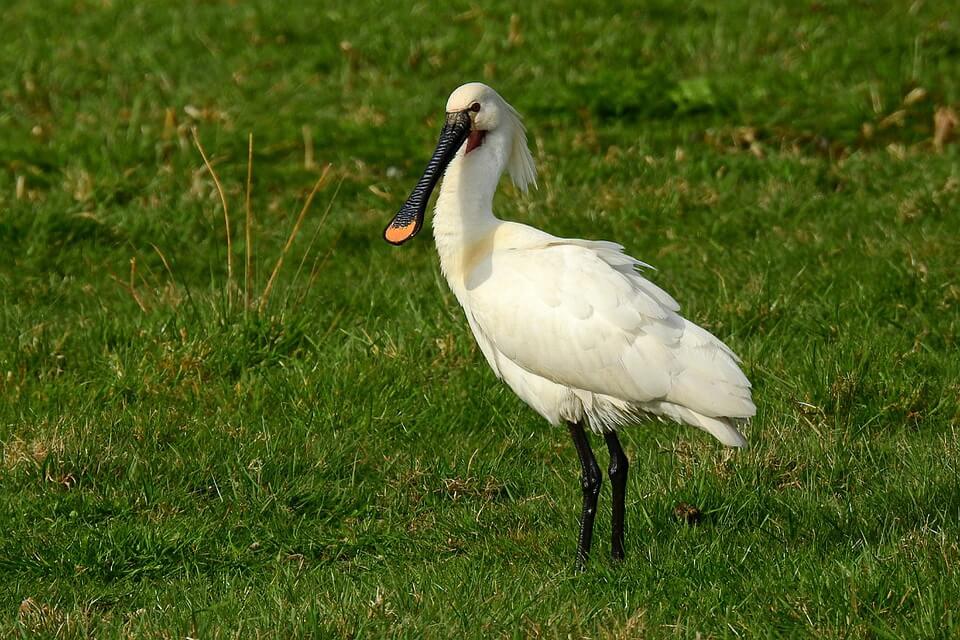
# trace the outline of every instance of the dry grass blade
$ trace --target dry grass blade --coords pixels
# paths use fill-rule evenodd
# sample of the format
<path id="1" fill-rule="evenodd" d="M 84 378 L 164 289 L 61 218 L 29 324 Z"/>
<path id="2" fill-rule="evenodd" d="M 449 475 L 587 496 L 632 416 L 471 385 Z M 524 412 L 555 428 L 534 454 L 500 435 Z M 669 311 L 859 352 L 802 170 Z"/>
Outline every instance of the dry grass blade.
<path id="1" fill-rule="evenodd" d="M 302 303 L 307 293 L 312 287 L 319 273 L 336 247 L 340 234 L 338 233 L 327 252 L 322 257 L 318 256 L 313 262 L 306 286 L 300 296 L 297 302 L 298 305 Z M 343 177 L 337 185 L 335 190 L 330 199 L 315 233 L 304 255 L 298 270 L 298 276 L 304 264 L 320 230 L 327 218 L 338 195 L 343 182 Z"/>
<path id="2" fill-rule="evenodd" d="M 949 140 L 954 129 L 960 122 L 960 117 L 951 107 L 938 107 L 935 112 L 934 117 L 934 133 L 933 144 L 935 149 L 938 153 L 942 153 L 946 142 Z"/>
<path id="3" fill-rule="evenodd" d="M 130 268 L 129 279 L 125 281 L 117 276 L 112 272 L 108 274 L 110 278 L 128 292 L 142 312 L 146 313 L 149 309 L 137 290 L 137 278 L 139 277 L 141 282 L 143 282 L 145 286 L 149 286 L 145 279 L 142 275 L 137 272 L 137 262 L 136 257 L 131 257 L 129 262 Z"/>
<path id="4" fill-rule="evenodd" d="M 293 279 L 293 283 L 296 284 L 313 248 L 317 238 L 327 219 L 334 203 L 338 195 L 344 179 L 341 177 L 337 184 L 331 197 L 321 217 L 301 259 Z"/>
<path id="5" fill-rule="evenodd" d="M 286 255 L 299 232 L 306 214 L 308 212 L 314 197 L 320 188 L 325 182 L 332 165 L 328 163 L 321 174 L 307 198 L 297 218 L 289 236 L 284 246 L 265 287 L 258 306 L 258 311 L 262 312 L 266 305 L 276 278 L 283 264 Z"/>
<path id="6" fill-rule="evenodd" d="M 154 250 L 159 257 L 167 272 L 171 280 L 174 281 L 173 273 L 169 263 L 167 259 L 160 249 L 154 244 L 150 242 L 150 245 Z"/>
<path id="7" fill-rule="evenodd" d="M 302 133 L 304 145 L 304 169 L 311 170 L 315 167 L 314 156 L 314 148 L 312 136 L 312 131 L 308 124 L 302 127 Z"/>
<path id="8" fill-rule="evenodd" d="M 253 134 L 250 133 L 248 139 L 248 157 L 245 202 L 245 259 L 244 282 L 244 310 L 251 308 L 252 270 L 252 224 L 253 220 L 251 206 L 252 178 L 253 150 Z"/>
<path id="9" fill-rule="evenodd" d="M 207 169 L 211 176 L 216 186 L 223 209 L 227 252 L 227 297 L 228 307 L 230 305 L 233 282 L 232 245 L 232 237 L 227 202 L 222 185 L 207 156 L 199 138 L 196 127 L 192 127 L 191 131 L 195 145 L 200 153 Z"/>

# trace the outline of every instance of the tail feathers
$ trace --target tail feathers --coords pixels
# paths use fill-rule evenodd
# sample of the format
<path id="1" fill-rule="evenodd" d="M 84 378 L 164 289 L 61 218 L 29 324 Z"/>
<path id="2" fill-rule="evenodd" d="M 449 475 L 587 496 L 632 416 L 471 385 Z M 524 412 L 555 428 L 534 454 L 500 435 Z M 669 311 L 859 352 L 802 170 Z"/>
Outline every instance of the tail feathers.
<path id="1" fill-rule="evenodd" d="M 689 370 L 678 376 L 666 399 L 683 407 L 688 407 L 692 412 L 702 415 L 721 418 L 725 417 L 752 418 L 756 410 L 751 398 L 750 388 L 732 383 L 718 377 L 711 379 L 695 371 Z"/>
<path id="2" fill-rule="evenodd" d="M 649 407 L 653 412 L 678 422 L 688 424 L 704 430 L 726 446 L 741 448 L 747 446 L 747 441 L 734 425 L 746 421 L 722 417 L 709 417 L 685 407 L 667 402 L 659 402 L 656 407 Z"/>
<path id="3" fill-rule="evenodd" d="M 722 419 L 709 417 L 699 414 L 695 414 L 697 420 L 699 424 L 695 425 L 712 435 L 725 446 L 740 448 L 746 447 L 748 443 L 744 436 L 733 426 L 731 419 L 727 418 Z"/>
<path id="4" fill-rule="evenodd" d="M 721 341 L 704 329 L 684 319 L 684 331 L 680 344 L 674 349 L 681 368 L 674 378 L 674 383 L 666 399 L 700 414 L 721 419 L 728 417 L 737 418 L 751 418 L 756 411 L 751 396 L 751 384 L 738 365 L 736 355 Z"/>

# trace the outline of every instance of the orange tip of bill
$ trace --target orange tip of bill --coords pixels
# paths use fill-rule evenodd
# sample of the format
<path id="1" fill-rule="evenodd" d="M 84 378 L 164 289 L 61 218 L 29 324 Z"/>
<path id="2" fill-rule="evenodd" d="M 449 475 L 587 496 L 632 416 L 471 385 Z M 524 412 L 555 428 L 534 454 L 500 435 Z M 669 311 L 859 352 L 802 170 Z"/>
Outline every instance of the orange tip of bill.
<path id="1" fill-rule="evenodd" d="M 411 238 L 414 234 L 416 230 L 416 220 L 411 220 L 406 226 L 395 226 L 392 224 L 385 229 L 384 236 L 387 241 L 393 244 L 400 244 Z"/>

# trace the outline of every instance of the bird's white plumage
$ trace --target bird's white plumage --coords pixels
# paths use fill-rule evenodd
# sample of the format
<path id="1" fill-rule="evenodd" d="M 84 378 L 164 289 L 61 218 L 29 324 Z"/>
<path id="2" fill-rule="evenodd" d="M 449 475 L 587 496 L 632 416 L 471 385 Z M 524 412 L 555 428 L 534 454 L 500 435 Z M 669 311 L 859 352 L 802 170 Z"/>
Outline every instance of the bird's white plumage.
<path id="1" fill-rule="evenodd" d="M 516 138 L 523 133 L 516 112 L 490 88 L 474 82 L 455 91 L 447 105 L 481 101 L 487 134 L 482 145 L 467 155 L 462 148 L 447 169 L 436 206 L 434 233 L 444 275 L 464 310 L 472 331 L 489 364 L 520 398 L 552 423 L 586 420 L 595 431 L 609 430 L 653 416 L 699 426 L 732 447 L 746 444 L 735 425 L 754 415 L 750 384 L 739 367 L 736 355 L 712 334 L 680 316 L 677 301 L 639 273 L 647 265 L 623 253 L 622 246 L 609 242 L 559 238 L 534 228 L 497 219 L 492 212 L 492 199 L 500 176 L 508 167 L 523 166 L 532 182 L 534 174 L 525 139 L 520 150 Z"/>

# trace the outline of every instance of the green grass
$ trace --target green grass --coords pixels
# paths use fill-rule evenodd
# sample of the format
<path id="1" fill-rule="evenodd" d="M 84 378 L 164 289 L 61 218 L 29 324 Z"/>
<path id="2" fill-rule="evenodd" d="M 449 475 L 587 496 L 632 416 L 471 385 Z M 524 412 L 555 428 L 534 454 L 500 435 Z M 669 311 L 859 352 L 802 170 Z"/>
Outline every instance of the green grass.
<path id="1" fill-rule="evenodd" d="M 508 3 L 395 6 L 378 3 L 185 2 L 13 1 L 4 5 L 0 76 L 0 634 L 82 636 L 319 637 L 956 637 L 960 632 L 960 361 L 958 357 L 960 144 L 933 149 L 937 108 L 960 109 L 960 25 L 951 2 L 787 3 L 668 1 L 588 7 L 572 2 L 531 3 L 514 17 Z M 757 418 L 747 431 L 752 448 L 731 454 L 694 429 L 645 424 L 623 434 L 631 466 L 626 563 L 608 563 L 609 495 L 603 492 L 593 562 L 582 575 L 572 567 L 579 503 L 578 466 L 566 433 L 545 424 L 493 378 L 440 275 L 428 233 L 398 251 L 379 235 L 428 159 L 448 92 L 474 78 L 490 82 L 525 115 L 541 174 L 539 191 L 521 199 L 506 182 L 495 206 L 500 215 L 569 236 L 614 239 L 659 269 L 654 280 L 678 298 L 686 313 L 739 351 L 756 390 Z M 326 162 L 334 166 L 290 251 L 263 314 L 242 310 L 243 210 L 248 132 L 254 135 L 255 292 L 260 293 L 307 194 Z M 227 190 L 234 230 L 235 289 L 228 287 L 222 214 L 215 189 L 189 137 L 194 125 Z M 672 514 L 681 501 L 704 512 L 700 526 L 684 526 Z M 304 126 L 313 139 L 315 167 L 304 166 Z"/>

